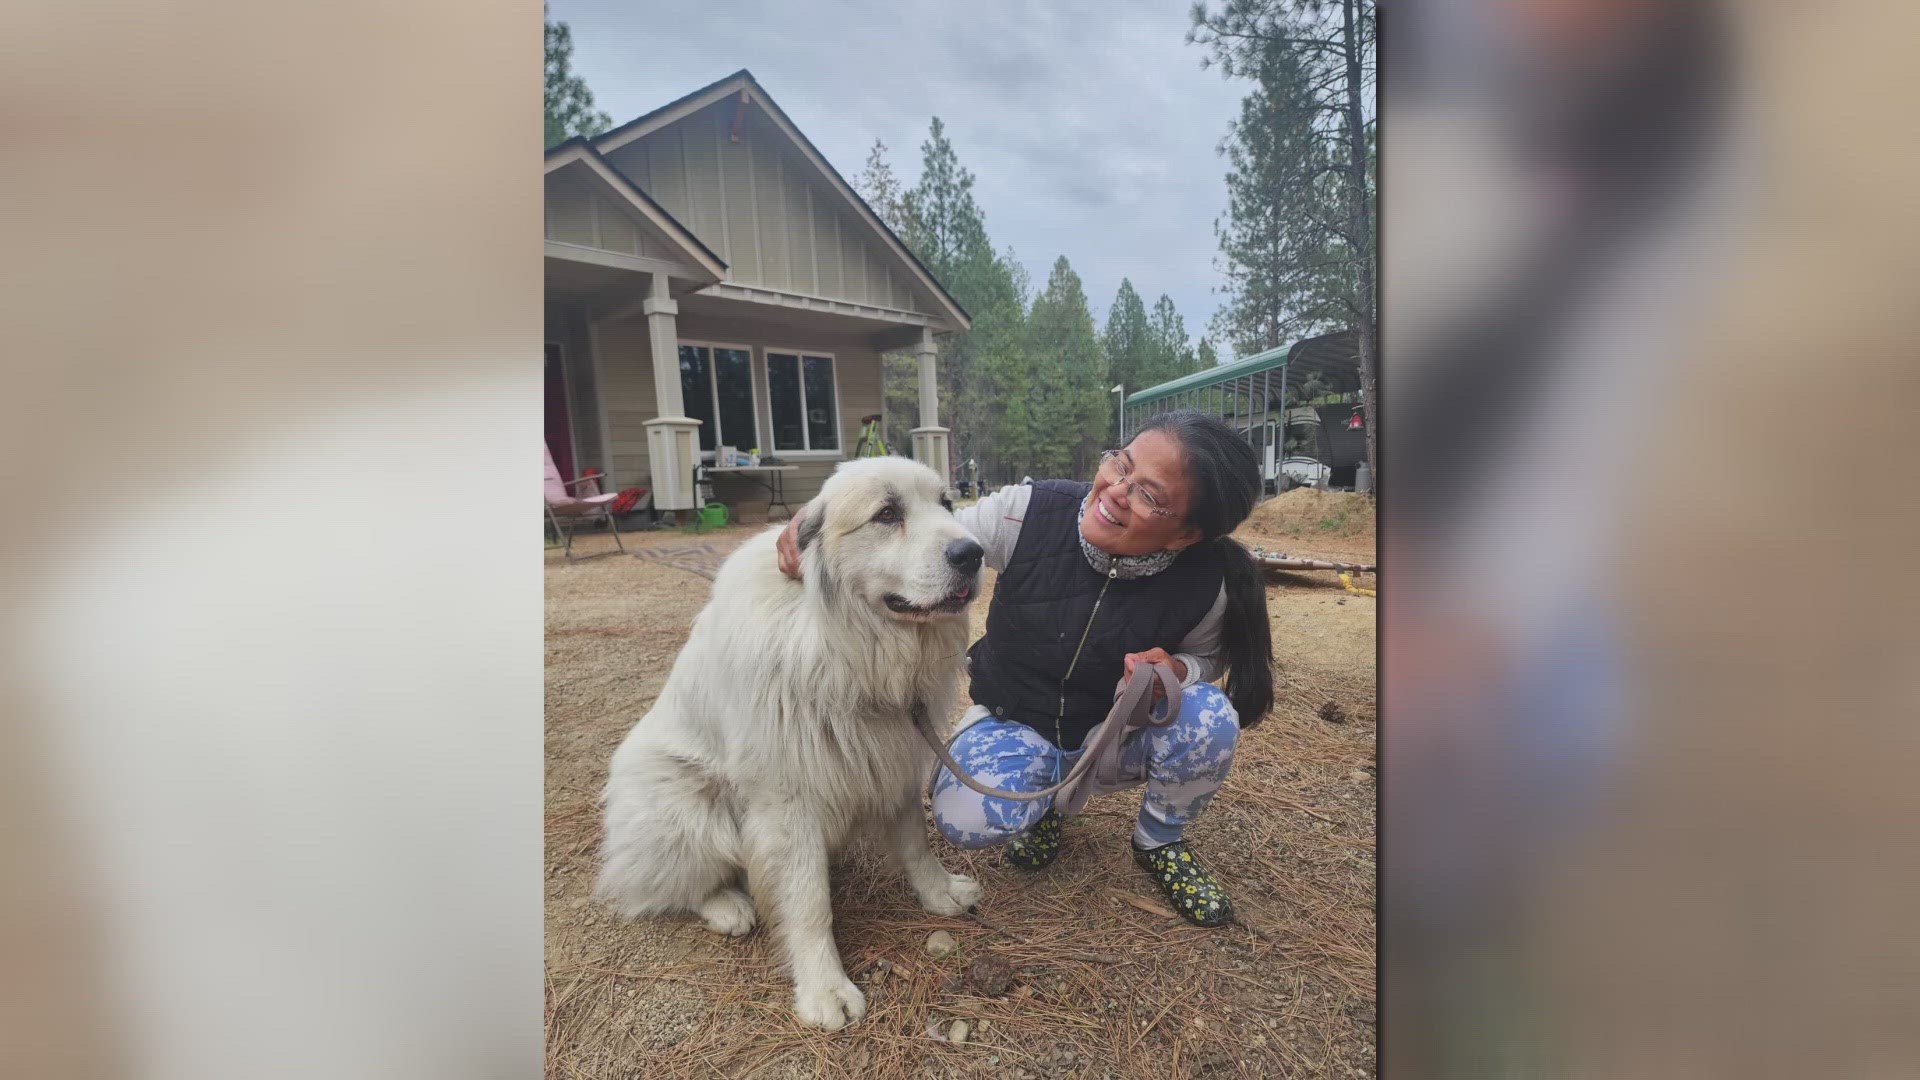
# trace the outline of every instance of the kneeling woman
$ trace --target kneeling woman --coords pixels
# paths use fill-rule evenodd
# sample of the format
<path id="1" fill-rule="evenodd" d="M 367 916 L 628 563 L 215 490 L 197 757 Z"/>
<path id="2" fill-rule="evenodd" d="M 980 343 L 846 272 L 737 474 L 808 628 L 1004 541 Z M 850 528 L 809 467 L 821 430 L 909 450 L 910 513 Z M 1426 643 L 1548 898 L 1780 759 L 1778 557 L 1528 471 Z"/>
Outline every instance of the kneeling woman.
<path id="1" fill-rule="evenodd" d="M 1057 784 L 1081 755 L 1084 738 L 1108 715 L 1116 685 L 1140 662 L 1168 663 L 1180 677 L 1184 697 L 1176 724 L 1134 732 L 1123 746 L 1122 786 L 1146 786 L 1132 841 L 1135 860 L 1156 878 L 1175 911 L 1199 926 L 1221 925 L 1233 916 L 1227 895 L 1186 843 L 1184 832 L 1214 798 L 1231 767 L 1238 734 L 1264 717 L 1272 705 L 1271 646 L 1263 580 L 1249 553 L 1229 537 L 1257 502 L 1261 484 L 1254 450 L 1222 422 L 1200 412 L 1157 416 L 1123 449 L 1106 453 L 1092 483 L 1054 480 L 1003 489 L 957 515 L 985 548 L 985 563 L 1000 571 L 983 636 L 969 652 L 971 706 L 949 744 L 953 757 L 985 786 L 1022 793 Z M 1006 844 L 1008 863 L 1032 871 L 1049 866 L 1059 854 L 1063 826 L 1049 799 L 1026 802 L 982 795 L 963 785 L 943 766 L 935 779 L 933 813 L 948 840 L 967 849 Z M 791 526 L 780 542 L 783 570 L 797 578 L 800 563 Z M 1231 672 L 1224 693 L 1215 683 Z"/>

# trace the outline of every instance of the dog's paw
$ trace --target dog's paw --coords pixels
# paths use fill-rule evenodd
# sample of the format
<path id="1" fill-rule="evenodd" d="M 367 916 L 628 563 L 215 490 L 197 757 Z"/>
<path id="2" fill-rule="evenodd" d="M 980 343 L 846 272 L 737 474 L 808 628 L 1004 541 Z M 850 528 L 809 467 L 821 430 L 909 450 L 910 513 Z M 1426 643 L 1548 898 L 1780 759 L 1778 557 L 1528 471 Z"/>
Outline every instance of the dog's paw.
<path id="1" fill-rule="evenodd" d="M 919 897 L 924 909 L 932 913 L 943 915 L 959 915 L 976 905 L 982 897 L 983 890 L 980 884 L 969 876 L 957 874 L 947 874 L 944 881 L 932 888 L 920 891 Z"/>
<path id="2" fill-rule="evenodd" d="M 795 1011 L 801 1022 L 807 1026 L 830 1031 L 838 1030 L 862 1018 L 867 1010 L 864 995 L 851 981 L 841 976 L 837 982 L 813 987 L 795 988 Z"/>
<path id="3" fill-rule="evenodd" d="M 698 912 L 708 930 L 723 936 L 736 937 L 745 935 L 755 927 L 756 913 L 751 899 L 737 889 L 723 889 L 702 904 Z"/>

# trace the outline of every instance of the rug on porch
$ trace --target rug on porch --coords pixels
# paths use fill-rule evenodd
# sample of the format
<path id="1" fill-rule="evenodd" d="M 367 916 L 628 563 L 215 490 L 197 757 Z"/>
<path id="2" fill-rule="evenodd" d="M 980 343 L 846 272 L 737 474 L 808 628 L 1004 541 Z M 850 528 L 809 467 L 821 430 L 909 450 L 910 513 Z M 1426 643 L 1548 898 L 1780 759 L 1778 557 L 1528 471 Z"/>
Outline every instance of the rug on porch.
<path id="1" fill-rule="evenodd" d="M 711 540 L 691 545 L 651 547 L 633 552 L 635 557 L 657 562 L 704 577 L 710 581 L 714 580 L 722 561 L 740 544 L 740 540 Z"/>

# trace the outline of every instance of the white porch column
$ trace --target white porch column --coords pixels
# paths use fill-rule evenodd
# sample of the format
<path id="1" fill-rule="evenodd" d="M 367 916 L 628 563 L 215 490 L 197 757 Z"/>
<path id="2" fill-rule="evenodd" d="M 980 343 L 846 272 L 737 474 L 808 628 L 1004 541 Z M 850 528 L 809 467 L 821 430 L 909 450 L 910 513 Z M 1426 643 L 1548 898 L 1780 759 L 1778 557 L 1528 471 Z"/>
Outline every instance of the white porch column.
<path id="1" fill-rule="evenodd" d="M 939 426 L 936 356 L 936 348 L 931 330 L 923 328 L 920 340 L 914 345 L 918 361 L 920 425 L 911 431 L 914 458 L 933 469 L 941 477 L 943 484 L 950 484 L 948 445 L 949 428 Z"/>
<path id="2" fill-rule="evenodd" d="M 676 317 L 678 305 L 670 298 L 667 275 L 653 273 L 650 294 L 641 307 L 648 324 L 657 413 L 656 418 L 642 422 L 646 429 L 655 509 L 665 511 L 690 510 L 698 506 L 692 470 L 699 459 L 697 433 L 701 422 L 685 416 L 678 364 Z"/>

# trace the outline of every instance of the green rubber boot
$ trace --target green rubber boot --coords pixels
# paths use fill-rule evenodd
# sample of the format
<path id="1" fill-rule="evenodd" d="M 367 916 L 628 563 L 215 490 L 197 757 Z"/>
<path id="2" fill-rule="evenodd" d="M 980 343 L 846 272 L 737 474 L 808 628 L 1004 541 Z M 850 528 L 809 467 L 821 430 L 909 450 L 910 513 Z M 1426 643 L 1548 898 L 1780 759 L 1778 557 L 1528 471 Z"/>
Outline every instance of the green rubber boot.
<path id="1" fill-rule="evenodd" d="M 1174 910 L 1189 922 L 1202 927 L 1218 926 L 1233 920 L 1232 908 L 1223 888 L 1191 852 L 1183 840 L 1146 850 L 1133 847 L 1135 861 L 1155 878 Z"/>
<path id="2" fill-rule="evenodd" d="M 1007 843 L 1004 858 L 1009 865 L 1035 872 L 1051 865 L 1059 856 L 1063 831 L 1062 819 L 1051 807 L 1035 825 Z"/>

